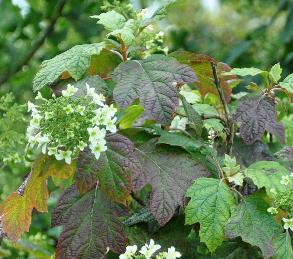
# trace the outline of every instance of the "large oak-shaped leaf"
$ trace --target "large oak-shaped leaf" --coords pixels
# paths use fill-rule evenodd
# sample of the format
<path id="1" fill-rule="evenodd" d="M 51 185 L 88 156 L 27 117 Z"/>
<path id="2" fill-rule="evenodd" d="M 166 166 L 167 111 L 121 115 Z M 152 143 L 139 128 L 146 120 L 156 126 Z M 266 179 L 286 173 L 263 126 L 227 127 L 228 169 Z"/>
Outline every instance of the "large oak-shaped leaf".
<path id="1" fill-rule="evenodd" d="M 225 95 L 226 100 L 229 102 L 231 99 L 232 88 L 231 87 L 231 83 L 234 82 L 237 77 L 233 75 L 223 75 L 220 73 L 229 71 L 232 69 L 228 65 L 224 63 L 218 62 L 216 60 L 209 56 L 201 54 L 198 54 L 186 51 L 178 51 L 171 53 L 171 56 L 177 59 L 181 63 L 188 65 L 192 67 L 198 78 L 198 82 L 195 83 L 202 96 L 205 96 L 208 92 L 218 96 L 218 92 L 214 80 L 213 73 L 211 65 L 211 62 L 217 64 L 217 68 L 219 75 L 218 75 L 220 82 L 222 88 Z"/>
<path id="2" fill-rule="evenodd" d="M 108 198 L 96 187 L 82 196 L 81 197 L 79 192 L 75 186 L 72 186 L 63 193 L 58 202 L 56 207 L 53 212 L 52 219 L 52 226 L 58 226 L 62 225 L 64 227 L 59 239 L 58 242 L 56 254 L 56 259 L 89 258 L 103 258 L 107 252 L 108 248 L 117 253 L 123 252 L 126 241 L 126 238 L 123 233 L 123 228 L 121 223 L 119 217 L 128 215 L 126 209 L 121 205 L 115 203 Z"/>
<path id="3" fill-rule="evenodd" d="M 50 157 L 41 155 L 33 164 L 31 173 L 27 177 L 23 183 L 19 188 L 17 192 L 12 193 L 0 206 L 0 219 L 3 230 L 6 236 L 11 240 L 16 241 L 21 238 L 22 233 L 29 231 L 31 220 L 32 210 L 35 209 L 41 212 L 47 212 L 47 201 L 49 197 L 49 193 L 47 187 L 47 177 L 52 176 L 63 179 L 69 178 L 73 173 L 73 166 L 65 164 L 64 162 L 58 161 Z"/>
<path id="4" fill-rule="evenodd" d="M 78 169 L 75 177 L 79 190 L 83 193 L 91 189 L 95 184 L 98 178 L 101 190 L 110 198 L 118 202 L 124 202 L 127 198 L 132 190 L 132 175 L 140 174 L 141 170 L 140 164 L 134 152 L 134 145 L 127 137 L 117 134 L 107 136 L 107 150 L 102 153 L 98 161 L 94 157 L 88 149 L 82 152 L 78 161 Z"/>
<path id="5" fill-rule="evenodd" d="M 127 61 L 119 65 L 112 74 L 113 79 L 117 84 L 114 90 L 114 99 L 120 107 L 125 108 L 131 105 L 135 99 L 139 99 L 148 117 L 155 120 L 160 123 L 165 124 L 171 121 L 172 115 L 179 103 L 176 85 L 178 82 L 179 84 L 193 82 L 197 80 L 193 70 L 187 66 L 179 64 L 175 59 L 161 55 L 155 55 L 143 60 L 137 60 Z"/>
<path id="6" fill-rule="evenodd" d="M 80 80 L 90 67 L 92 57 L 100 54 L 101 50 L 105 47 L 105 43 L 97 43 L 91 44 L 78 45 L 64 52 L 49 60 L 46 60 L 42 62 L 40 71 L 36 75 L 33 82 L 33 87 L 34 91 L 40 90 L 41 88 L 54 82 L 60 77 L 65 78 L 71 77 L 76 80 Z M 92 74 L 92 69 L 90 69 L 90 74 Z"/>
<path id="7" fill-rule="evenodd" d="M 276 250 L 274 243 L 275 238 L 282 233 L 281 227 L 277 224 L 272 216 L 267 212 L 268 204 L 262 199 L 258 193 L 250 196 L 246 198 L 240 205 L 233 210 L 231 217 L 226 225 L 225 230 L 226 234 L 228 238 L 234 238 L 240 236 L 242 240 L 254 246 L 258 246 L 261 250 L 265 258 L 269 258 L 275 254 Z"/>
<path id="8" fill-rule="evenodd" d="M 234 194 L 224 182 L 218 179 L 206 178 L 199 178 L 194 182 L 192 186 L 187 189 L 186 196 L 191 198 L 185 211 L 186 215 L 186 224 L 192 225 L 190 224 L 200 223 L 200 240 L 205 243 L 211 252 L 214 252 L 218 246 L 220 246 L 225 238 L 224 227 L 230 217 L 232 208 L 236 205 Z"/>
<path id="9" fill-rule="evenodd" d="M 275 135 L 279 140 L 279 141 L 284 142 L 284 127 L 281 123 L 277 122 L 276 116 L 277 116 L 275 105 L 274 101 L 267 97 L 258 95 L 256 96 L 252 96 L 244 97 L 241 102 L 233 117 L 234 120 L 241 123 L 240 128 L 240 135 L 244 142 L 249 145 L 254 143 L 256 140 L 260 140 L 265 131 L 266 130 L 271 133 Z"/>
<path id="10" fill-rule="evenodd" d="M 138 179 L 135 182 L 135 189 L 138 190 L 148 183 L 150 183 L 152 187 L 152 191 L 149 206 L 152 213 L 159 223 L 161 225 L 166 224 L 173 216 L 177 207 L 184 205 L 184 197 L 186 190 L 192 183 L 197 178 L 205 176 L 209 176 L 209 172 L 202 165 L 195 161 L 185 152 L 172 147 L 155 146 L 153 139 L 137 149 L 137 155 L 143 167 L 143 174 L 138 175 Z"/>

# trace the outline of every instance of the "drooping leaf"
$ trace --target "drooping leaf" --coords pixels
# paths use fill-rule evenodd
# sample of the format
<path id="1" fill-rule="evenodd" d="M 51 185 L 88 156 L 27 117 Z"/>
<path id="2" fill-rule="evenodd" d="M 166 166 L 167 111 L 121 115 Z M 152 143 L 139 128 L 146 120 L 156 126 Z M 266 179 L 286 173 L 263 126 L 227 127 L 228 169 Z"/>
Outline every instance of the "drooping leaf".
<path id="1" fill-rule="evenodd" d="M 254 194 L 249 196 L 233 210 L 231 217 L 226 225 L 225 230 L 227 238 L 234 238 L 240 236 L 242 240 L 254 246 L 258 246 L 261 250 L 265 258 L 269 258 L 275 254 L 274 243 L 274 239 L 277 235 L 282 233 L 281 227 L 277 224 L 272 216 L 267 212 L 268 204 L 261 198 L 259 194 Z"/>
<path id="2" fill-rule="evenodd" d="M 293 94 L 293 74 L 291 74 L 287 76 L 283 81 L 279 83 L 281 87 L 285 89 L 291 94 Z"/>
<path id="3" fill-rule="evenodd" d="M 186 193 L 187 197 L 191 198 L 185 210 L 186 217 L 185 222 L 190 225 L 197 223 L 200 223 L 200 240 L 205 243 L 210 251 L 213 252 L 219 247 L 225 238 L 224 227 L 230 217 L 232 208 L 236 205 L 235 197 L 226 184 L 221 180 L 209 178 L 198 178 L 188 189 Z"/>
<path id="4" fill-rule="evenodd" d="M 50 176 L 54 176 L 63 179 L 69 178 L 73 174 L 74 170 L 72 165 L 68 165 L 63 162 L 55 160 L 47 156 L 41 155 L 33 164 L 31 173 L 27 177 L 23 183 L 19 188 L 17 192 L 12 193 L 0 206 L 0 217 L 3 230 L 7 237 L 13 241 L 16 241 L 21 238 L 22 233 L 29 231 L 31 220 L 32 210 L 35 209 L 41 212 L 47 212 L 47 201 L 49 197 L 49 193 L 47 187 L 47 178 Z"/>
<path id="5" fill-rule="evenodd" d="M 134 186 L 136 191 L 138 190 L 148 183 L 152 185 L 152 190 L 149 207 L 152 213 L 159 223 L 161 225 L 165 225 L 173 216 L 177 207 L 183 205 L 184 201 L 184 195 L 186 190 L 191 184 L 193 180 L 203 176 L 209 176 L 209 172 L 200 164 L 192 159 L 186 152 L 171 147 L 155 146 L 154 140 L 151 140 L 138 148 L 136 153 L 141 163 L 143 170 L 143 174 L 138 175 L 138 178 Z"/>
<path id="6" fill-rule="evenodd" d="M 36 75 L 33 82 L 33 90 L 35 91 L 39 90 L 45 86 L 51 84 L 60 78 L 64 78 L 63 79 L 72 77 L 75 80 L 79 80 L 85 75 L 91 64 L 91 57 L 95 55 L 99 55 L 101 51 L 106 45 L 103 43 L 97 43 L 91 44 L 78 45 L 60 54 L 49 60 L 43 61 L 40 71 Z"/>
<path id="7" fill-rule="evenodd" d="M 269 73 L 269 74 L 273 80 L 275 82 L 273 83 L 277 83 L 280 80 L 282 71 L 282 68 L 281 68 L 279 63 L 278 63 L 273 66 L 272 67 Z"/>
<path id="8" fill-rule="evenodd" d="M 197 135 L 200 136 L 201 136 L 203 126 L 203 122 L 201 117 L 199 113 L 197 113 L 195 109 L 193 109 L 192 105 L 187 102 L 184 96 L 181 96 L 181 100 L 187 117 L 190 122 L 192 123 L 192 128 L 194 128 Z"/>
<path id="9" fill-rule="evenodd" d="M 126 242 L 126 238 L 123 232 L 123 228 L 121 223 L 119 217 L 127 215 L 127 211 L 123 206 L 113 202 L 97 188 L 95 188 L 81 196 L 79 192 L 75 186 L 72 186 L 63 193 L 58 202 L 56 207 L 53 211 L 52 218 L 52 226 L 62 226 L 64 227 L 59 239 L 56 252 L 56 259 L 87 258 L 103 258 L 107 252 L 108 248 L 117 253 L 122 253 Z"/>
<path id="10" fill-rule="evenodd" d="M 107 136 L 107 150 L 101 154 L 99 160 L 96 160 L 89 150 L 86 150 L 81 153 L 78 163 L 78 169 L 75 178 L 79 189 L 81 193 L 85 193 L 93 187 L 98 179 L 101 191 L 105 193 L 107 196 L 115 201 L 124 203 L 132 190 L 132 180 L 137 174 L 141 174 L 141 168 L 138 160 L 134 152 L 134 145 L 127 137 L 117 134 Z"/>
<path id="11" fill-rule="evenodd" d="M 179 64 L 175 59 L 161 55 L 154 55 L 144 60 L 137 60 L 127 61 L 119 65 L 112 74 L 112 78 L 117 84 L 114 90 L 114 99 L 120 107 L 125 108 L 131 105 L 135 99 L 139 99 L 141 104 L 143 107 L 147 116 L 151 119 L 155 119 L 159 123 L 165 124 L 169 123 L 172 118 L 173 113 L 178 105 L 179 101 L 176 86 L 177 83 L 187 83 L 197 81 L 194 72 L 188 66 Z"/>
<path id="12" fill-rule="evenodd" d="M 258 96 L 252 96 L 244 97 L 235 113 L 233 117 L 234 121 L 241 123 L 240 128 L 240 135 L 244 142 L 249 145 L 254 143 L 256 140 L 260 140 L 265 131 L 266 130 L 274 135 L 278 138 L 280 142 L 284 142 L 284 129 L 283 124 L 277 121 L 276 117 L 277 115 L 274 101 L 268 97 L 262 96 L 256 95 Z"/>
<path id="13" fill-rule="evenodd" d="M 218 62 L 216 60 L 209 56 L 201 54 L 198 54 L 186 51 L 178 51 L 171 53 L 171 56 L 177 59 L 180 63 L 188 65 L 192 67 L 198 78 L 198 82 L 195 83 L 202 96 L 205 96 L 208 92 L 218 96 L 218 92 L 215 85 L 212 71 L 211 62 L 217 64 L 217 67 L 219 75 L 218 75 L 222 89 L 223 89 L 226 99 L 229 102 L 231 99 L 231 94 L 232 92 L 230 84 L 237 78 L 233 75 L 223 75 L 222 72 L 229 71 L 232 69 L 226 64 Z"/>
<path id="14" fill-rule="evenodd" d="M 282 176 L 289 176 L 290 174 L 288 170 L 277 162 L 271 161 L 259 161 L 249 166 L 245 171 L 245 175 L 253 180 L 254 184 L 259 188 L 265 187 L 263 188 L 265 188 L 268 195 L 271 195 L 272 193 L 271 189 L 274 189 L 275 192 L 282 192 L 286 191 L 286 187 L 292 186 L 293 189 L 293 184 L 291 183 L 290 182 L 288 186 L 281 184 Z"/>
<path id="15" fill-rule="evenodd" d="M 277 236 L 274 241 L 275 254 L 273 257 L 274 259 L 278 259 L 293 258 L 293 253 L 291 239 L 289 232 L 285 232 Z"/>

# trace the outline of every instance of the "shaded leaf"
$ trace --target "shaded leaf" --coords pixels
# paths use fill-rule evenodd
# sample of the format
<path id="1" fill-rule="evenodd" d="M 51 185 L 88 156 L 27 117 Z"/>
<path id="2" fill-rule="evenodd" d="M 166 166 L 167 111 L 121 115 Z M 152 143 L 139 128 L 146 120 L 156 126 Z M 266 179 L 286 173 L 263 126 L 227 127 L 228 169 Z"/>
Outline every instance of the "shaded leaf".
<path id="1" fill-rule="evenodd" d="M 51 84 L 61 77 L 64 79 L 71 77 L 75 80 L 78 80 L 82 78 L 89 68 L 91 64 L 91 57 L 95 55 L 99 55 L 101 51 L 104 47 L 104 43 L 97 43 L 91 44 L 78 45 L 60 54 L 49 60 L 43 60 L 40 71 L 36 75 L 33 82 L 33 90 L 35 91 L 39 90 L 45 86 Z"/>
<path id="2" fill-rule="evenodd" d="M 136 153 L 140 161 L 143 168 L 143 175 L 138 175 L 138 179 L 135 183 L 134 188 L 138 190 L 148 183 L 152 185 L 152 190 L 149 207 L 152 213 L 159 223 L 161 225 L 165 225 L 173 216 L 177 207 L 184 205 L 184 195 L 186 190 L 191 184 L 193 180 L 203 176 L 209 176 L 209 172 L 200 164 L 192 159 L 186 152 L 170 147 L 154 146 L 155 142 L 152 140 L 138 148 Z"/>
<path id="3" fill-rule="evenodd" d="M 110 200 L 96 187 L 82 196 L 81 196 L 75 186 L 72 186 L 63 193 L 58 202 L 56 207 L 53 211 L 52 218 L 52 226 L 63 226 L 64 228 L 58 241 L 56 253 L 56 259 L 60 258 L 64 259 L 68 258 L 103 258 L 107 252 L 108 248 L 117 253 L 122 253 L 126 242 L 126 238 L 123 232 L 123 228 L 121 223 L 119 217 L 128 215 L 126 209 L 121 205 L 115 203 Z"/>
<path id="4" fill-rule="evenodd" d="M 281 87 L 285 89 L 291 94 L 293 94 L 293 74 L 291 74 L 287 76 L 283 81 L 279 83 Z"/>
<path id="5" fill-rule="evenodd" d="M 233 210 L 231 217 L 226 225 L 225 230 L 226 234 L 228 238 L 234 238 L 240 236 L 242 240 L 254 246 L 258 246 L 261 250 L 265 258 L 269 258 L 275 254 L 275 252 L 273 240 L 277 234 L 281 234 L 282 230 L 279 225 L 275 222 L 274 218 L 266 211 L 269 206 L 259 195 L 254 194 L 245 198 L 246 199 Z"/>
<path id="6" fill-rule="evenodd" d="M 196 223 L 200 223 L 200 231 L 199 233 L 201 242 L 205 243 L 210 251 L 213 252 L 219 247 L 225 238 L 224 227 L 230 217 L 232 209 L 236 204 L 234 195 L 223 181 L 217 179 L 205 178 L 198 178 L 188 189 L 186 193 L 187 197 L 191 198 L 186 208 L 185 213 L 186 214 L 185 223 L 191 225 Z"/>
<path id="7" fill-rule="evenodd" d="M 175 59 L 161 55 L 153 55 L 144 60 L 138 60 L 127 61 L 119 65 L 112 74 L 113 79 L 117 85 L 114 91 L 114 99 L 120 107 L 125 108 L 131 105 L 135 99 L 139 99 L 141 104 L 143 107 L 147 116 L 151 119 L 153 119 L 160 123 L 165 124 L 169 123 L 172 118 L 173 113 L 178 105 L 179 101 L 176 86 L 177 83 L 186 83 L 196 81 L 195 73 L 187 66 L 179 64 Z"/>
<path id="8" fill-rule="evenodd" d="M 259 74 L 268 74 L 268 72 L 257 68 L 252 67 L 250 68 L 234 68 L 230 71 L 225 73 L 225 74 L 230 75 L 247 76 L 255 76 Z"/>
<path id="9" fill-rule="evenodd" d="M 233 117 L 234 121 L 241 123 L 240 128 L 240 135 L 244 142 L 249 145 L 254 143 L 256 140 L 260 140 L 265 131 L 266 130 L 275 135 L 279 140 L 279 141 L 284 142 L 284 129 L 283 124 L 279 123 L 276 119 L 277 115 L 274 101 L 268 97 L 262 96 L 249 96 L 243 98 L 237 110 Z"/>
<path id="10" fill-rule="evenodd" d="M 277 162 L 271 161 L 259 161 L 249 166 L 245 171 L 245 175 L 253 180 L 254 184 L 259 188 L 265 187 L 267 194 L 272 196 L 272 194 L 271 189 L 275 189 L 275 192 L 282 192 L 286 191 L 287 187 L 280 182 L 282 178 L 282 176 L 289 176 L 289 171 L 284 167 Z M 292 187 L 293 189 L 293 185 L 291 183 Z"/>
<path id="11" fill-rule="evenodd" d="M 171 52 L 171 56 L 177 59 L 181 63 L 188 65 L 193 69 L 196 74 L 198 78 L 198 82 L 196 82 L 196 86 L 203 97 L 208 93 L 211 93 L 218 96 L 218 92 L 215 85 L 211 66 L 211 62 L 217 64 L 217 68 L 219 73 L 219 77 L 220 83 L 225 95 L 226 100 L 229 102 L 231 99 L 232 90 L 230 84 L 234 80 L 237 78 L 233 75 L 222 75 L 222 72 L 229 71 L 232 69 L 226 64 L 218 62 L 216 60 L 209 56 L 201 54 L 198 54 L 186 51 L 177 51 L 172 53 Z"/>

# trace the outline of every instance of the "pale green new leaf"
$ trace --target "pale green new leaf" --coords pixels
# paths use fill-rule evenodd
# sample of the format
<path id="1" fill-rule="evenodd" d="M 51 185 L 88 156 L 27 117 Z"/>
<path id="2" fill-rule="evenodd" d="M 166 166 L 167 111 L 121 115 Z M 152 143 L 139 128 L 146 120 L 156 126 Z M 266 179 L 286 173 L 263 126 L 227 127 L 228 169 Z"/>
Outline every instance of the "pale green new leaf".
<path id="1" fill-rule="evenodd" d="M 188 204 L 185 211 L 186 215 L 186 224 L 192 225 L 190 224 L 200 223 L 200 240 L 205 243 L 210 251 L 213 252 L 219 247 L 225 238 L 224 227 L 230 217 L 232 208 L 235 206 L 235 197 L 226 184 L 221 180 L 209 178 L 200 178 L 195 181 L 191 187 L 186 191 L 186 196 L 192 198 Z"/>
<path id="2" fill-rule="evenodd" d="M 271 69 L 269 73 L 269 74 L 274 81 L 274 83 L 276 83 L 280 80 L 282 71 L 282 68 L 281 68 L 279 63 L 278 63 L 274 65 Z"/>
<path id="3" fill-rule="evenodd" d="M 125 109 L 121 118 L 119 121 L 119 127 L 120 129 L 124 129 L 131 128 L 137 119 L 141 116 L 144 111 L 143 107 L 140 105 L 131 105 Z"/>
<path id="4" fill-rule="evenodd" d="M 286 191 L 287 187 L 292 184 L 292 180 L 288 185 L 288 186 L 281 184 L 282 175 L 283 176 L 289 176 L 289 171 L 284 167 L 277 162 L 271 161 L 259 161 L 249 166 L 245 171 L 245 175 L 253 180 L 254 184 L 259 188 L 265 187 L 266 191 L 269 196 L 272 196 L 275 191 L 277 192 L 281 192 Z"/>
<path id="5" fill-rule="evenodd" d="M 289 75 L 283 80 L 283 81 L 279 83 L 282 88 L 286 89 L 289 93 L 293 93 L 293 73 Z"/>
<path id="6" fill-rule="evenodd" d="M 225 72 L 224 75 L 230 75 L 247 76 L 255 76 L 259 74 L 266 74 L 269 72 L 256 68 L 252 67 L 250 68 L 234 68 L 230 71 L 229 72 Z"/>
<path id="7" fill-rule="evenodd" d="M 97 23 L 102 25 L 104 26 L 106 30 L 113 31 L 122 28 L 126 20 L 125 17 L 113 10 L 110 11 L 105 13 L 103 13 L 99 15 L 91 16 L 91 18 L 94 18 L 99 19 Z"/>
<path id="8" fill-rule="evenodd" d="M 33 83 L 33 90 L 35 91 L 39 90 L 45 86 L 50 84 L 54 82 L 61 77 L 66 78 L 72 77 L 73 79 L 78 80 L 82 78 L 86 73 L 90 66 L 91 61 L 91 57 L 95 55 L 99 55 L 101 51 L 105 46 L 103 42 L 101 43 L 78 45 L 60 54 L 49 60 L 46 60 L 42 62 L 41 68 L 34 78 Z"/>

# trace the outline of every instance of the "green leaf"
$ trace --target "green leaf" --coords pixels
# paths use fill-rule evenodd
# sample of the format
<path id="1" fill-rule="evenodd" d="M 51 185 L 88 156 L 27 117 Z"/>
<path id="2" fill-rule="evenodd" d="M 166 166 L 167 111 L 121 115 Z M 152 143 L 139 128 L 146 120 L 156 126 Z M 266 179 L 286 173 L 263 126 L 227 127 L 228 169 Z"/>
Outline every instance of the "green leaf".
<path id="1" fill-rule="evenodd" d="M 113 31 L 122 28 L 126 20 L 125 17 L 113 10 L 110 11 L 105 13 L 103 13 L 99 15 L 91 16 L 91 18 L 94 18 L 99 19 L 97 23 L 102 25 L 104 26 L 106 30 Z"/>
<path id="2" fill-rule="evenodd" d="M 292 248 L 291 239 L 289 232 L 286 232 L 279 235 L 275 238 L 274 243 L 275 251 L 276 251 L 274 256 L 272 257 L 275 259 L 282 259 L 293 258 L 293 252 Z"/>
<path id="3" fill-rule="evenodd" d="M 170 146 L 166 147 L 159 145 L 154 145 L 157 143 L 153 140 L 150 141 L 139 147 L 136 153 L 141 163 L 143 170 L 143 174 L 140 174 L 135 178 L 134 185 L 135 190 L 139 190 L 148 183 L 152 186 L 152 192 L 150 196 L 150 210 L 160 225 L 164 225 L 172 218 L 178 206 L 183 206 L 185 191 L 192 183 L 197 178 L 210 175 L 206 168 L 202 166 L 199 162 L 194 161 L 189 154 L 176 148 Z"/>
<path id="4" fill-rule="evenodd" d="M 142 106 L 140 105 L 132 105 L 128 107 L 123 111 L 123 114 L 119 122 L 119 127 L 120 129 L 124 129 L 131 128 L 137 119 L 143 114 L 144 110 Z"/>
<path id="5" fill-rule="evenodd" d="M 283 81 L 279 83 L 280 86 L 285 89 L 291 94 L 293 94 L 293 74 L 291 74 L 287 76 Z"/>
<path id="6" fill-rule="evenodd" d="M 195 111 L 191 105 L 186 100 L 184 96 L 181 96 L 181 100 L 186 114 L 188 119 L 192 124 L 192 127 L 195 131 L 198 136 L 201 136 L 203 125 L 203 123 L 200 114 Z"/>
<path id="7" fill-rule="evenodd" d="M 212 129 L 215 131 L 220 133 L 221 132 L 224 130 L 224 127 L 220 120 L 218 119 L 210 118 L 212 119 L 208 119 L 204 120 L 204 126 L 207 130 Z"/>
<path id="8" fill-rule="evenodd" d="M 56 258 L 70 259 L 73 258 L 103 258 L 109 249 L 117 253 L 122 253 L 126 244 L 126 238 L 123 232 L 123 228 L 119 218 L 128 214 L 125 207 L 113 202 L 108 198 L 97 188 L 95 188 L 81 196 L 75 185 L 65 190 L 53 211 L 52 218 L 52 226 L 63 226 L 63 230 L 58 241 L 56 252 Z"/>
<path id="9" fill-rule="evenodd" d="M 196 79 L 194 72 L 188 66 L 179 64 L 175 59 L 161 55 L 153 55 L 144 60 L 135 60 L 127 61 L 119 65 L 112 74 L 112 78 L 117 84 L 114 90 L 114 99 L 120 107 L 125 108 L 129 106 L 138 98 L 149 119 L 153 119 L 162 124 L 168 124 L 172 118 L 174 112 L 179 103 L 176 85 L 178 83 L 182 84 L 183 83 L 194 82 Z"/>
<path id="10" fill-rule="evenodd" d="M 49 60 L 43 61 L 40 70 L 36 75 L 33 82 L 33 90 L 35 91 L 39 90 L 45 86 L 54 83 L 57 79 L 62 78 L 67 78 L 71 77 L 75 80 L 79 80 L 85 75 L 91 64 L 91 57 L 100 54 L 101 50 L 106 46 L 103 42 L 101 43 L 78 45 L 64 52 Z"/>
<path id="11" fill-rule="evenodd" d="M 230 71 L 225 73 L 225 74 L 230 75 L 247 76 L 255 76 L 261 74 L 266 74 L 269 72 L 256 68 L 253 67 L 249 68 L 234 68 Z"/>
<path id="12" fill-rule="evenodd" d="M 289 176 L 290 174 L 288 170 L 277 162 L 271 161 L 259 161 L 249 166 L 245 171 L 245 175 L 253 180 L 254 184 L 259 188 L 265 187 L 263 188 L 265 188 L 268 195 L 272 196 L 274 192 L 274 190 L 272 194 L 271 189 L 275 189 L 276 192 L 282 192 L 284 191 L 291 186 L 293 187 L 292 181 L 288 185 L 288 186 L 281 184 L 282 175 L 283 176 Z"/>
<path id="13" fill-rule="evenodd" d="M 249 196 L 233 210 L 231 217 L 226 225 L 225 230 L 227 238 L 234 238 L 240 236 L 244 242 L 246 242 L 254 246 L 258 246 L 261 250 L 265 258 L 269 258 L 275 254 L 274 244 L 274 240 L 275 236 L 282 233 L 281 227 L 277 224 L 272 216 L 267 212 L 268 204 L 261 198 L 259 193 Z"/>
<path id="14" fill-rule="evenodd" d="M 273 80 L 275 82 L 273 83 L 277 83 L 280 80 L 282 71 L 282 68 L 281 68 L 279 63 L 278 63 L 274 65 L 271 69 L 269 73 L 269 74 Z"/>
<path id="15" fill-rule="evenodd" d="M 205 243 L 210 251 L 214 252 L 218 246 L 220 246 L 225 238 L 224 227 L 230 216 L 232 208 L 235 206 L 235 198 L 233 192 L 231 192 L 228 186 L 222 180 L 207 178 L 199 178 L 194 182 L 192 186 L 187 189 L 186 196 L 192 198 L 185 209 L 186 218 L 185 223 L 191 225 L 196 223 L 200 223 L 200 240 Z"/>
<path id="16" fill-rule="evenodd" d="M 196 112 L 200 114 L 202 116 L 206 115 L 207 116 L 212 115 L 210 116 L 215 115 L 219 115 L 216 109 L 212 106 L 208 104 L 193 104 L 192 106 Z"/>

